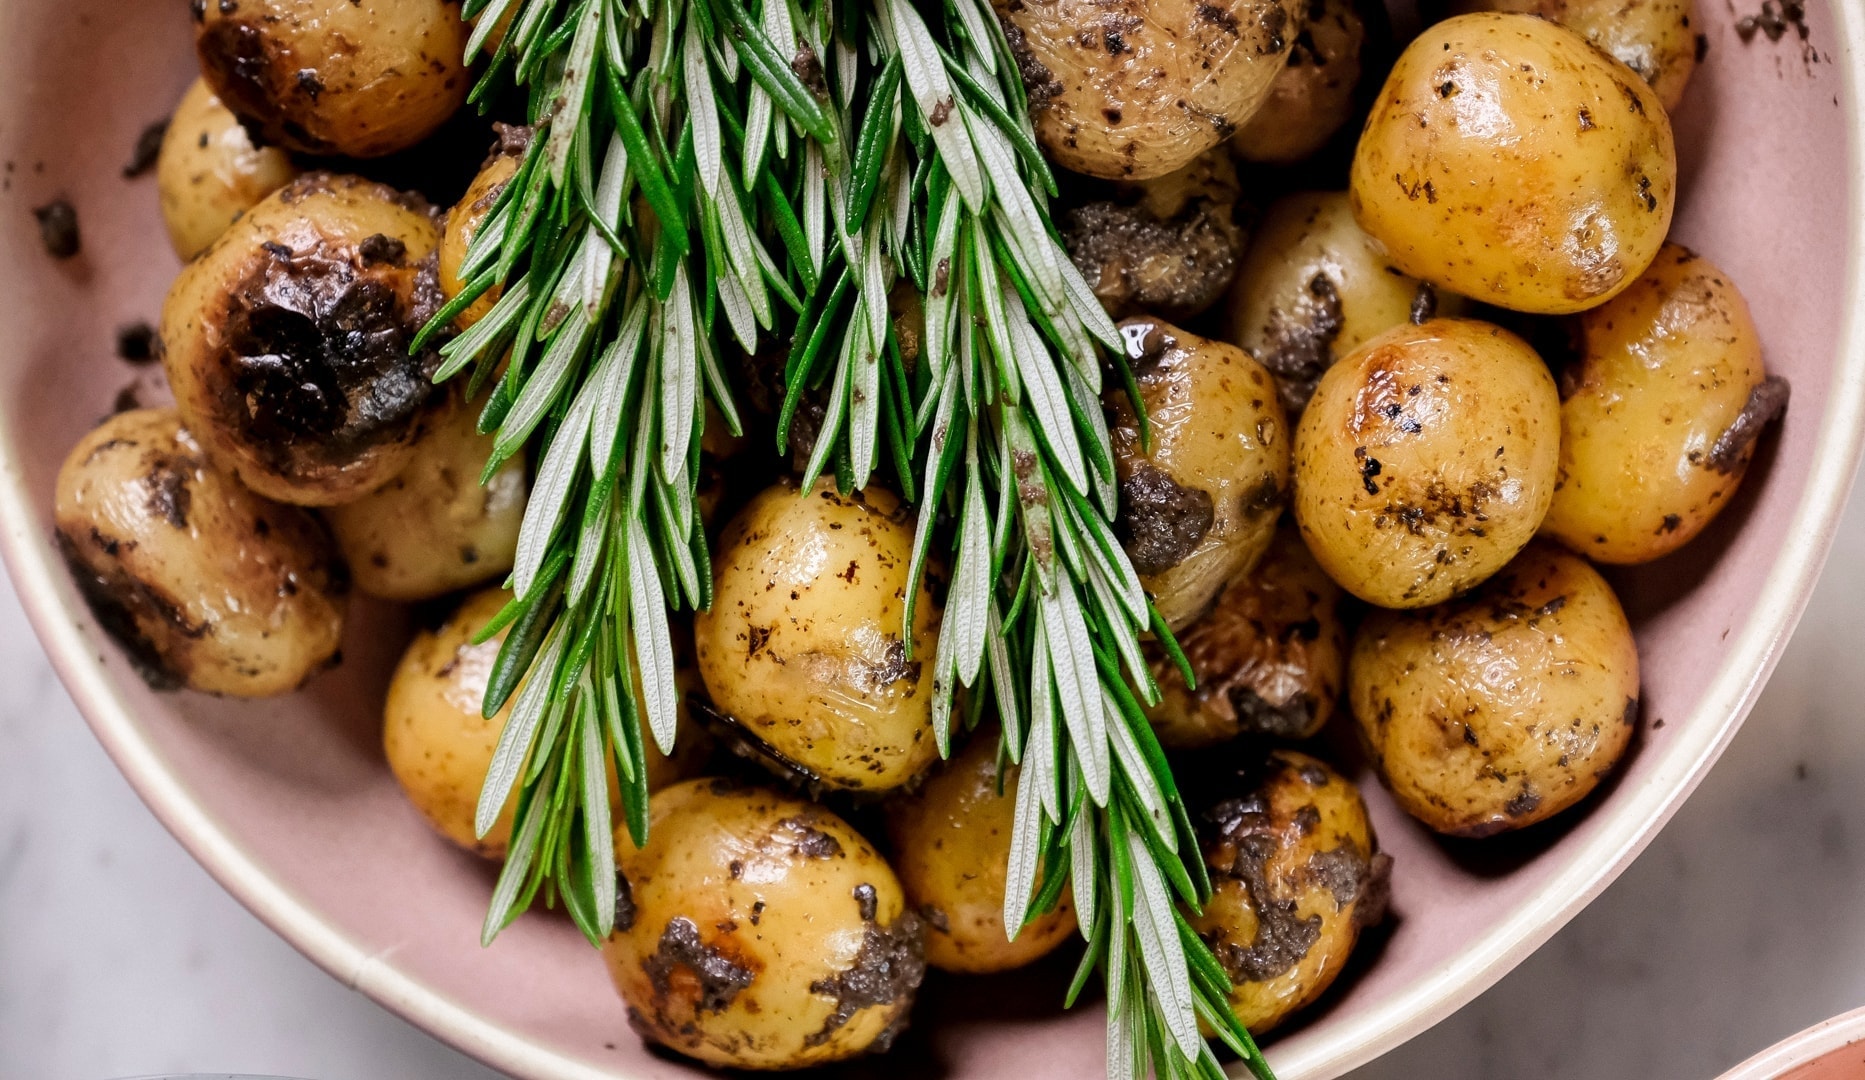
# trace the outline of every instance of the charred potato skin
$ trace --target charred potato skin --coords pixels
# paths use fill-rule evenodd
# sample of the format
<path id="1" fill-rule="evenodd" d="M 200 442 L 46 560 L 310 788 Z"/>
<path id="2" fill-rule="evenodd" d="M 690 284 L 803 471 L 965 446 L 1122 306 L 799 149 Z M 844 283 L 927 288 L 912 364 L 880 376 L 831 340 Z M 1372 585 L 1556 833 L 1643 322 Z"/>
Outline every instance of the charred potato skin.
<path id="1" fill-rule="evenodd" d="M 1391 860 L 1380 852 L 1358 788 L 1321 761 L 1293 751 L 1276 750 L 1225 775 L 1222 782 L 1204 781 L 1208 790 L 1199 830 L 1202 851 L 1214 890 L 1201 915 L 1187 915 L 1194 930 L 1208 944 L 1233 981 L 1230 1004 L 1235 1015 L 1255 1034 L 1267 1032 L 1319 997 L 1342 971 L 1363 929 L 1378 924 L 1385 916 Z"/>
<path id="2" fill-rule="evenodd" d="M 1677 245 L 1668 245 L 1654 264 L 1629 290 L 1578 318 L 1578 353 L 1562 371 L 1562 445 L 1560 478 L 1542 531 L 1595 561 L 1618 564 L 1642 563 L 1668 554 L 1694 538 L 1728 503 L 1742 481 L 1764 426 L 1786 406 L 1787 383 L 1765 372 L 1760 338 L 1744 299 L 1727 276 L 1708 261 Z"/>
<path id="3" fill-rule="evenodd" d="M 473 239 L 505 189 L 516 175 L 533 136 L 531 128 L 496 124 L 499 141 L 458 203 L 448 212 L 439 247 L 438 280 L 443 299 L 451 303 L 468 285 L 459 275 Z M 454 327 L 463 332 L 489 313 L 503 293 L 503 283 L 499 281 L 455 316 Z"/>
<path id="4" fill-rule="evenodd" d="M 1234 277 L 1245 237 L 1234 217 L 1240 191 L 1235 169 L 1222 147 L 1204 152 L 1179 171 L 1157 179 L 1117 185 L 1113 198 L 1092 201 L 1065 211 L 1060 222 L 1064 242 L 1075 264 L 1105 309 L 1116 318 L 1144 312 L 1172 320 L 1187 320 L 1203 312 L 1223 296 Z"/>
<path id="5" fill-rule="evenodd" d="M 171 409 L 122 412 L 85 436 L 67 457 L 55 484 L 56 537 L 79 585 L 105 628 L 119 638 L 155 683 L 238 697 L 262 697 L 290 692 L 335 661 L 346 610 L 347 578 L 319 522 L 303 511 L 262 500 L 213 466 Z"/>
<path id="6" fill-rule="evenodd" d="M 263 496 L 298 505 L 326 506 L 354 500 L 391 479 L 412 457 L 415 444 L 447 396 L 430 382 L 439 358 L 434 348 L 412 357 L 408 345 L 441 305 L 431 262 L 439 231 L 423 202 L 359 178 L 317 173 L 300 178 L 261 202 L 180 274 L 165 300 L 160 329 L 166 373 L 185 422 L 213 459 Z"/>
<path id="7" fill-rule="evenodd" d="M 1349 674 L 1351 708 L 1372 761 L 1402 809 L 1438 832 L 1465 837 L 1486 836 L 1539 822 L 1577 803 L 1613 770 L 1636 727 L 1639 671 L 1636 647 L 1623 611 L 1605 580 L 1582 559 L 1545 541 L 1528 547 L 1512 565 L 1465 599 L 1417 612 L 1375 612 L 1363 623 L 1355 642 Z"/>
<path id="8" fill-rule="evenodd" d="M 1501 568 L 1537 533 L 1552 498 L 1558 470 L 1560 427 L 1558 391 L 1544 363 L 1524 341 L 1499 327 L 1472 320 L 1441 319 L 1392 329 L 1326 372 L 1297 429 L 1294 511 L 1304 538 L 1320 566 L 1349 592 L 1379 606 L 1405 608 L 1433 605 L 1474 586 Z"/>
<path id="9" fill-rule="evenodd" d="M 1170 173 L 1228 138 L 1260 108 L 1298 33 L 1305 0 L 1220 0 L 1212 4 L 1179 0 L 1041 0 L 994 0 L 1029 92 L 1038 140 L 1059 165 L 1076 172 L 1108 179 L 1146 179 Z"/>
<path id="10" fill-rule="evenodd" d="M 1052 951 L 1078 929 L 1071 897 L 1066 891 L 1055 909 L 1023 926 L 1014 941 L 1009 941 L 1002 915 L 1019 771 L 1013 764 L 1004 769 L 1002 794 L 998 787 L 997 731 L 980 731 L 956 756 L 915 791 L 889 801 L 887 815 L 894 865 L 909 902 L 926 927 L 926 963 L 935 968 L 958 973 L 992 973 L 1025 966 Z"/>
<path id="11" fill-rule="evenodd" d="M 694 780 L 663 790 L 650 801 L 650 844 L 640 851 L 619 831 L 617 925 L 604 950 L 613 981 L 628 1005 L 630 1024 L 644 1037 L 711 1065 L 751 1069 L 793 1069 L 832 1062 L 885 1048 L 902 1027 L 924 970 L 921 927 L 893 872 L 864 837 L 824 808 L 757 788 L 738 788 L 718 780 Z"/>
<path id="12" fill-rule="evenodd" d="M 1176 635 L 1196 678 L 1196 690 L 1188 689 L 1175 663 L 1155 643 L 1147 643 L 1148 662 L 1163 695 L 1159 704 L 1145 708 L 1162 744 L 1172 749 L 1198 749 L 1217 745 L 1247 734 L 1302 740 L 1318 733 L 1334 713 L 1343 690 L 1348 642 L 1342 614 L 1342 591 L 1315 562 L 1292 523 L 1280 527 L 1266 555 L 1251 573 L 1230 583 L 1211 610 Z"/>
<path id="13" fill-rule="evenodd" d="M 1604 303 L 1635 280 L 1655 258 L 1670 228 L 1677 186 L 1676 155 L 1669 118 L 1653 90 L 1629 68 L 1594 48 L 1576 33 L 1532 16 L 1484 13 L 1456 17 L 1429 28 L 1399 58 L 1366 125 L 1353 163 L 1351 191 L 1356 217 L 1403 271 L 1459 294 L 1514 311 L 1565 315 Z"/>
<path id="14" fill-rule="evenodd" d="M 1133 357 L 1137 384 L 1151 425 L 1151 449 L 1144 448 L 1137 417 L 1123 387 L 1110 387 L 1104 396 L 1122 498 L 1116 528 L 1142 583 L 1163 618 L 1176 629 L 1204 612 L 1230 579 L 1249 571 L 1270 544 L 1289 484 L 1290 436 L 1270 373 L 1245 352 L 1222 342 L 1206 339 L 1157 320 L 1140 318 L 1119 324 Z"/>
<path id="15" fill-rule="evenodd" d="M 157 161 L 157 184 L 162 215 L 174 251 L 185 262 L 196 257 L 246 212 L 299 174 L 286 153 L 274 147 L 255 147 L 248 133 L 201 79 L 189 88 L 172 116 Z"/>
<path id="16" fill-rule="evenodd" d="M 1354 113 L 1369 30 L 1357 0 L 1309 0 L 1301 31 L 1297 34 L 1284 68 L 1274 79 L 1263 104 L 1229 141 L 1230 150 L 1243 160 L 1270 165 L 1292 165 L 1322 150 Z"/>
<path id="17" fill-rule="evenodd" d="M 197 54 L 203 74 L 217 95 L 270 143 L 311 154 L 371 158 L 411 147 L 440 127 L 465 101 L 470 77 L 463 64 L 468 35 L 457 0 L 415 0 L 362 4 L 347 0 L 242 0 L 238 3 L 192 0 Z"/>
<path id="18" fill-rule="evenodd" d="M 1456 13 L 1487 11 L 1536 15 L 1560 24 L 1584 36 L 1591 44 L 1619 60 L 1651 85 L 1667 111 L 1676 111 L 1698 62 L 1699 35 L 1693 25 L 1694 0 L 1455 0 L 1451 9 Z"/>

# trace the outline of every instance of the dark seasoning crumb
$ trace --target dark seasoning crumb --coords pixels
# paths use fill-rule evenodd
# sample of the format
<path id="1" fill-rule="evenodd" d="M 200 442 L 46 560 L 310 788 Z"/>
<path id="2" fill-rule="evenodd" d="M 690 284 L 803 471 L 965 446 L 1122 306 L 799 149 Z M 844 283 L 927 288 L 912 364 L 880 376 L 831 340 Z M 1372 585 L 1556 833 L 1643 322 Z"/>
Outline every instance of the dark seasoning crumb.
<path id="1" fill-rule="evenodd" d="M 32 210 L 38 223 L 42 243 L 47 253 L 57 259 L 69 259 L 80 253 L 82 245 L 77 212 L 70 202 L 62 198 Z"/>
<path id="2" fill-rule="evenodd" d="M 123 168 L 122 174 L 125 179 L 135 179 L 152 171 L 157 164 L 162 144 L 169 126 L 169 121 L 165 119 L 150 124 L 142 131 L 134 147 L 130 158 Z"/>

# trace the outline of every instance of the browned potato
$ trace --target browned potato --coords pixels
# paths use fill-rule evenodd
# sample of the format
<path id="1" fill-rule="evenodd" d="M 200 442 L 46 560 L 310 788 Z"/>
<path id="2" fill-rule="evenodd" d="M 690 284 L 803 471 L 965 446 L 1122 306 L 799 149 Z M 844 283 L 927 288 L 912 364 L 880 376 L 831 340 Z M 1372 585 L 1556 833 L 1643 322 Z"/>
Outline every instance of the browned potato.
<path id="1" fill-rule="evenodd" d="M 442 305 L 431 266 L 422 268 L 439 241 L 436 225 L 419 199 L 358 178 L 318 173 L 302 177 L 260 203 L 178 276 L 164 304 L 160 329 L 166 371 L 184 421 L 216 463 L 262 495 L 298 505 L 332 505 L 354 500 L 387 482 L 406 465 L 431 414 L 447 397 L 430 383 L 439 358 L 434 348 L 410 356 L 411 339 Z"/>
<path id="2" fill-rule="evenodd" d="M 1318 563 L 1347 590 L 1376 605 L 1405 608 L 1432 605 L 1474 586 L 1501 568 L 1534 536 L 1552 499 L 1559 453 L 1559 398 L 1548 369 L 1525 342 L 1501 328 L 1471 320 L 1436 319 L 1417 326 L 1402 326 L 1376 338 L 1326 372 L 1296 432 L 1294 509 L 1297 521 Z"/>
<path id="3" fill-rule="evenodd" d="M 277 147 L 255 148 L 247 131 L 201 79 L 194 82 L 172 115 L 157 161 L 157 182 L 162 214 L 174 251 L 185 262 L 202 252 L 236 220 L 271 193 L 293 180 L 299 174 L 288 155 Z"/>
<path id="4" fill-rule="evenodd" d="M 636 850 L 623 829 L 617 831 L 618 895 L 616 929 L 603 950 L 613 979 L 628 1006 L 631 1024 L 643 1037 L 717 1067 L 795 1070 L 886 1049 L 903 1025 L 924 971 L 922 931 L 891 868 L 859 833 L 822 807 L 757 788 L 737 788 L 720 780 L 694 780 L 665 789 L 650 803 L 650 840 L 645 850 Z"/>
<path id="5" fill-rule="evenodd" d="M 1289 482 L 1290 436 L 1270 375 L 1260 364 L 1236 347 L 1194 335 L 1155 319 L 1128 319 L 1120 325 L 1134 359 L 1137 382 L 1151 426 L 1151 449 L 1144 449 L 1136 415 L 1123 388 L 1114 384 L 1104 394 L 1122 497 L 1116 528 L 1136 571 L 1162 617 L 1176 630 L 1201 614 L 1230 580 L 1249 571 L 1269 545 Z"/>
<path id="6" fill-rule="evenodd" d="M 1095 201 L 1065 211 L 1059 224 L 1072 259 L 1108 312 L 1118 318 L 1143 311 L 1173 320 L 1190 319 L 1221 298 L 1234 275 L 1245 237 L 1233 217 L 1239 190 L 1235 167 L 1222 147 L 1204 152 L 1183 168 L 1158 179 L 1118 184 L 1115 198 Z"/>
<path id="7" fill-rule="evenodd" d="M 1302 31 L 1296 37 L 1284 69 L 1274 79 L 1264 104 L 1230 141 L 1230 149 L 1244 160 L 1269 164 L 1295 164 L 1320 150 L 1351 117 L 1362 70 L 1362 54 L 1368 31 L 1356 0 L 1308 0 Z"/>
<path id="8" fill-rule="evenodd" d="M 1105 178 L 1145 179 L 1171 173 L 1229 137 L 1261 107 L 1299 32 L 1306 0 L 1039 0 L 994 0 L 1029 92 L 1037 138 L 1057 163 L 1074 171 Z"/>
<path id="9" fill-rule="evenodd" d="M 895 864 L 910 907 L 919 913 L 926 927 L 926 960 L 933 968 L 964 973 L 989 973 L 1021 967 L 1052 951 L 1078 928 L 1071 897 L 1066 891 L 1054 910 L 1021 928 L 1014 941 L 1008 939 L 1003 913 L 1019 768 L 1006 763 L 1000 795 L 998 762 L 999 732 L 994 728 L 977 732 L 946 766 L 933 774 L 917 791 L 888 803 L 888 823 Z"/>
<path id="10" fill-rule="evenodd" d="M 1455 0 L 1452 9 L 1461 13 L 1484 11 L 1509 12 L 1541 16 L 1582 34 L 1590 43 L 1618 59 L 1650 84 L 1668 111 L 1674 111 L 1681 101 L 1686 86 L 1697 64 L 1700 36 L 1692 24 L 1693 0 Z"/>
<path id="11" fill-rule="evenodd" d="M 1443 288 L 1508 309 L 1541 314 L 1573 313 L 1605 302 L 1635 280 L 1655 258 L 1670 228 L 1677 185 L 1677 166 L 1670 121 L 1655 92 L 1632 71 L 1570 30 L 1528 15 L 1472 14 L 1432 25 L 1406 49 L 1389 77 L 1360 140 L 1352 171 L 1351 195 L 1359 224 L 1387 248 L 1398 268 Z"/>
<path id="12" fill-rule="evenodd" d="M 449 211 L 439 246 L 438 280 L 444 299 L 450 302 L 463 292 L 467 283 L 458 276 L 472 241 L 500 195 L 516 174 L 533 136 L 531 128 L 496 124 L 499 141 L 459 202 Z M 503 282 L 496 284 L 457 315 L 453 325 L 464 331 L 489 313 L 503 293 Z"/>
<path id="13" fill-rule="evenodd" d="M 1667 245 L 1655 264 L 1628 290 L 1578 319 L 1580 351 L 1561 376 L 1563 430 L 1560 478 L 1542 531 L 1577 551 L 1606 563 L 1639 563 L 1670 553 L 1697 535 L 1723 508 L 1739 486 L 1762 430 L 1787 404 L 1788 383 L 1765 373 L 1759 336 L 1742 295 L 1717 267 L 1678 245 Z"/>
<path id="14" fill-rule="evenodd" d="M 56 537 L 81 591 L 102 623 L 156 682 L 238 697 L 260 697 L 290 692 L 335 661 L 342 631 L 347 581 L 321 525 L 304 511 L 262 500 L 212 465 L 171 408 L 121 412 L 81 439 L 58 472 L 55 500 Z"/>
<path id="15" fill-rule="evenodd" d="M 312 154 L 369 158 L 411 147 L 437 130 L 465 100 L 471 81 L 463 62 L 468 33 L 457 0 L 396 0 L 392 3 L 351 0 L 241 0 L 237 3 L 193 0 L 197 51 L 203 75 L 219 97 L 270 142 Z"/>
<path id="16" fill-rule="evenodd" d="M 1315 562 L 1293 524 L 1283 524 L 1253 572 L 1230 582 L 1212 609 L 1176 635 L 1195 676 L 1196 690 L 1188 690 L 1174 662 L 1156 644 L 1147 643 L 1150 666 L 1163 695 L 1160 703 L 1145 710 L 1165 747 L 1201 749 L 1251 733 L 1299 740 L 1316 734 L 1334 713 L 1342 689 L 1348 640 L 1341 616 L 1341 590 Z"/>
<path id="17" fill-rule="evenodd" d="M 1256 1035 L 1272 1029 L 1297 1010 L 1317 1000 L 1342 970 L 1363 929 L 1384 920 L 1391 859 L 1380 852 L 1360 794 L 1352 783 L 1315 758 L 1282 749 L 1246 760 L 1244 767 L 1224 769 L 1209 781 L 1200 828 L 1201 846 L 1214 891 L 1202 914 L 1187 916 L 1192 926 L 1209 944 L 1234 983 L 1229 1002 L 1236 1016 Z"/>
<path id="18" fill-rule="evenodd" d="M 1415 612 L 1373 612 L 1355 640 L 1349 675 L 1351 707 L 1370 757 L 1403 809 L 1440 833 L 1476 837 L 1528 826 L 1575 804 L 1613 770 L 1636 728 L 1640 667 L 1631 629 L 1608 583 L 1583 560 L 1553 545 L 1538 542 L 1472 595 L 1437 607 Z"/>

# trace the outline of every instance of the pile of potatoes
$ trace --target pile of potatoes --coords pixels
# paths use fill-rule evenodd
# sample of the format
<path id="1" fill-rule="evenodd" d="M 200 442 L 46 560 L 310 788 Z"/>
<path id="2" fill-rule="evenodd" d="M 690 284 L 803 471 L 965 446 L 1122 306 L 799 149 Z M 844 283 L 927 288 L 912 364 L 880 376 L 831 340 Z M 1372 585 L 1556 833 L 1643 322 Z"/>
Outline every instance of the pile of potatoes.
<path id="1" fill-rule="evenodd" d="M 1639 657 L 1620 601 L 1595 567 L 1667 556 L 1704 530 L 1735 494 L 1764 428 L 1787 404 L 1736 284 L 1668 236 L 1679 182 L 1670 119 L 1698 59 L 1689 0 L 1457 0 L 1456 13 L 1401 43 L 1373 0 L 1007 0 L 998 5 L 1045 151 L 1069 176 L 1056 219 L 1079 269 L 1122 328 L 1139 400 L 1112 378 L 1104 400 L 1122 493 L 1118 537 L 1197 677 L 1189 686 L 1161 643 L 1147 645 L 1163 698 L 1149 713 L 1191 803 L 1216 895 L 1192 921 L 1231 976 L 1236 1014 L 1259 1035 L 1321 996 L 1386 909 L 1388 867 L 1353 779 L 1358 762 L 1327 763 L 1322 729 L 1346 725 L 1399 806 L 1436 833 L 1475 838 L 1533 825 L 1576 805 L 1613 771 L 1638 725 Z M 157 165 L 162 214 L 183 267 L 163 308 L 158 343 L 175 405 L 113 415 L 75 447 L 56 480 L 56 537 L 86 598 L 154 681 L 232 697 L 289 693 L 338 660 L 350 591 L 399 602 L 464 596 L 406 648 L 383 709 L 386 762 L 415 808 L 443 837 L 488 860 L 504 856 L 512 818 L 477 836 L 473 810 L 505 717 L 480 709 L 500 639 L 472 640 L 504 603 L 529 477 L 522 458 L 480 483 L 491 440 L 476 431 L 480 403 L 432 380 L 438 353 L 409 345 L 452 295 L 467 246 L 531 135 L 498 125 L 490 155 L 449 212 L 370 178 L 372 160 L 423 146 L 465 101 L 464 27 L 454 0 L 248 0 L 192 6 L 202 77 L 178 105 Z M 903 629 L 915 511 L 888 490 L 799 489 L 784 460 L 761 461 L 708 429 L 703 503 L 714 554 L 714 605 L 678 627 L 682 716 L 675 755 L 650 754 L 651 841 L 640 850 L 619 832 L 616 930 L 603 951 L 631 1024 L 643 1037 L 718 1067 L 796 1069 L 886 1048 L 904 1024 L 927 967 L 970 976 L 1031 964 L 1077 936 L 1071 899 L 1021 929 L 1001 919 L 1017 779 L 988 720 L 940 762 L 922 659 L 936 654 L 943 569 L 933 565 Z"/>

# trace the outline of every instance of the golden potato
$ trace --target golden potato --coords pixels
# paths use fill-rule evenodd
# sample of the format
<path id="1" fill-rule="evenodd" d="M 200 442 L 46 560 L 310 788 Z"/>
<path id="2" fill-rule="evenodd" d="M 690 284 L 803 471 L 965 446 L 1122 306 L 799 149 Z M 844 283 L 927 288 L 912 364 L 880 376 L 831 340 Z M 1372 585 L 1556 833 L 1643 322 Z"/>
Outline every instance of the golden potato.
<path id="1" fill-rule="evenodd" d="M 999 794 L 998 732 L 995 727 L 977 732 L 961 750 L 912 794 L 899 796 L 886 805 L 894 866 L 911 908 L 919 913 L 926 928 L 925 961 L 937 969 L 965 973 L 989 973 L 1021 967 L 1049 953 L 1078 929 L 1071 897 L 1066 890 L 1054 910 L 1021 928 L 1014 941 L 1008 940 L 1003 912 L 1019 767 L 1006 764 Z"/>
<path id="2" fill-rule="evenodd" d="M 826 477 L 804 496 L 788 481 L 761 492 L 727 526 L 715 551 L 713 607 L 694 618 L 699 671 L 718 709 L 790 764 L 832 788 L 887 790 L 909 781 L 939 757 L 931 721 L 931 675 L 924 673 L 934 656 L 942 610 L 923 581 L 915 604 L 911 659 L 900 635 L 914 528 L 912 511 L 879 487 L 844 497 Z"/>
<path id="3" fill-rule="evenodd" d="M 201 79 L 192 84 L 172 115 L 157 161 L 157 181 L 161 210 L 173 249 L 184 262 L 195 257 L 252 207 L 299 175 L 287 153 L 274 147 L 256 148 L 245 129 Z"/>
<path id="4" fill-rule="evenodd" d="M 409 343 L 441 305 L 429 257 L 438 243 L 438 229 L 419 199 L 358 178 L 318 173 L 299 178 L 255 207 L 177 277 L 164 304 L 160 329 L 165 368 L 184 421 L 214 461 L 260 494 L 283 502 L 321 506 L 353 501 L 391 479 L 409 462 L 425 425 L 447 396 L 430 382 L 439 358 L 435 348 L 410 356 Z"/>
<path id="5" fill-rule="evenodd" d="M 335 661 L 344 622 L 347 579 L 323 529 L 310 514 L 262 499 L 213 466 L 171 408 L 121 412 L 81 439 L 59 470 L 55 498 L 56 538 L 81 591 L 103 625 L 155 682 L 237 697 L 268 696 L 292 691 Z"/>
<path id="6" fill-rule="evenodd" d="M 450 303 L 464 290 L 467 283 L 458 276 L 472 241 L 500 195 L 518 172 L 533 135 L 531 128 L 496 124 L 499 141 L 459 202 L 448 213 L 439 246 L 438 279 L 443 298 Z M 453 325 L 463 331 L 487 315 L 502 295 L 504 285 L 500 281 L 457 315 Z"/>
<path id="7" fill-rule="evenodd" d="M 1582 559 L 1551 544 L 1537 543 L 1524 550 L 1510 566 L 1465 598 L 1422 611 L 1371 613 L 1356 637 L 1350 665 L 1350 704 L 1369 755 L 1402 808 L 1436 831 L 1459 836 L 1484 836 L 1542 821 L 1581 800 L 1614 768 L 1636 728 L 1639 672 L 1635 642 L 1620 605 L 1606 581 Z"/>
<path id="8" fill-rule="evenodd" d="M 1244 766 L 1224 769 L 1203 783 L 1210 789 L 1197 803 L 1205 808 L 1200 825 L 1201 846 L 1214 891 L 1202 914 L 1187 916 L 1193 928 L 1208 943 L 1234 983 L 1229 1002 L 1237 1018 L 1259 1036 L 1318 998 L 1341 972 L 1362 930 L 1385 918 L 1391 859 L 1380 852 L 1358 788 L 1319 760 L 1297 752 L 1280 750 L 1245 759 Z"/>
<path id="9" fill-rule="evenodd" d="M 638 851 L 623 830 L 617 832 L 618 896 L 616 929 L 603 950 L 614 982 L 628 1006 L 631 1025 L 644 1037 L 716 1067 L 794 1070 L 885 1049 L 903 1025 L 924 971 L 922 931 L 891 868 L 860 834 L 825 808 L 771 792 L 703 778 L 667 788 L 651 800 L 649 845 Z"/>
<path id="10" fill-rule="evenodd" d="M 1586 313 L 1578 321 L 1580 352 L 1561 374 L 1563 443 L 1559 479 L 1542 531 L 1601 563 L 1639 563 L 1670 553 L 1698 534 L 1727 503 L 1741 482 L 1761 431 L 1787 405 L 1788 383 L 1766 374 L 1759 336 L 1742 295 L 1718 268 L 1681 246 L 1667 245 L 1657 261 L 1634 285 L 1607 304 Z"/>
<path id="11" fill-rule="evenodd" d="M 1188 690 L 1176 665 L 1157 644 L 1147 642 L 1148 662 L 1163 695 L 1160 704 L 1145 709 L 1162 743 L 1169 748 L 1203 748 L 1249 734 L 1298 739 L 1317 734 L 1333 714 L 1342 691 L 1347 649 L 1340 588 L 1319 568 L 1292 523 L 1279 527 L 1267 552 L 1249 575 L 1232 580 L 1212 609 L 1175 635 L 1196 677 L 1196 690 Z"/>
<path id="12" fill-rule="evenodd" d="M 1250 570 L 1271 541 L 1289 480 L 1290 434 L 1269 373 L 1237 347 L 1197 336 L 1155 319 L 1130 319 L 1120 324 L 1135 364 L 1136 379 L 1151 426 L 1151 450 L 1144 449 L 1136 416 L 1122 386 L 1112 384 L 1104 395 L 1122 498 L 1115 529 L 1161 616 L 1176 630 L 1201 614 L 1231 579 Z"/>
<path id="13" fill-rule="evenodd" d="M 196 48 L 203 75 L 216 94 L 269 142 L 311 154 L 370 158 L 415 146 L 444 123 L 465 100 L 471 83 L 464 56 L 468 33 L 457 0 L 399 0 L 389 3 L 348 0 L 241 0 L 237 3 L 193 0 Z"/>
<path id="14" fill-rule="evenodd" d="M 1351 196 L 1359 224 L 1388 249 L 1396 267 L 1436 285 L 1503 308 L 1541 314 L 1573 313 L 1605 302 L 1635 280 L 1655 258 L 1670 228 L 1677 185 L 1677 165 L 1670 120 L 1656 94 L 1634 72 L 1563 27 L 1528 15 L 1472 14 L 1430 26 L 1400 57 L 1365 127 L 1352 168 Z"/>
<path id="15" fill-rule="evenodd" d="M 1560 405 L 1554 381 L 1539 357 L 1520 338 L 1496 326 L 1471 320 L 1438 319 L 1378 336 L 1325 373 L 1296 431 L 1294 502 L 1296 520 L 1318 563 L 1347 590 L 1376 605 L 1405 608 L 1432 605 L 1474 586 L 1501 568 L 1535 535 L 1552 497 L 1559 455 Z"/>
<path id="16" fill-rule="evenodd" d="M 1362 73 L 1362 54 L 1368 31 L 1357 0 L 1308 0 L 1303 26 L 1293 45 L 1284 69 L 1273 80 L 1265 102 L 1229 142 L 1230 150 L 1246 161 L 1283 165 L 1297 163 L 1322 149 L 1354 114 L 1355 96 Z"/>
<path id="17" fill-rule="evenodd" d="M 1029 92 L 1037 138 L 1055 162 L 1067 169 L 1103 178 L 1145 179 L 1171 173 L 1229 137 L 1261 107 L 1299 32 L 1306 0 L 1040 0 L 993 0 Z"/>
<path id="18" fill-rule="evenodd" d="M 1702 39 L 1693 25 L 1693 0 L 1455 0 L 1452 9 L 1460 13 L 1486 11 L 1520 13 L 1543 17 L 1578 32 L 1592 44 L 1619 60 L 1651 85 L 1668 112 L 1676 109 L 1698 62 Z"/>

